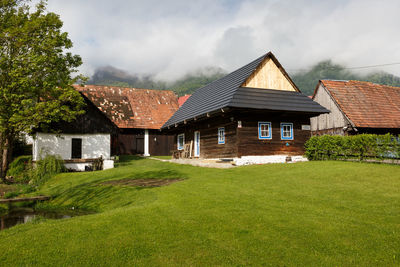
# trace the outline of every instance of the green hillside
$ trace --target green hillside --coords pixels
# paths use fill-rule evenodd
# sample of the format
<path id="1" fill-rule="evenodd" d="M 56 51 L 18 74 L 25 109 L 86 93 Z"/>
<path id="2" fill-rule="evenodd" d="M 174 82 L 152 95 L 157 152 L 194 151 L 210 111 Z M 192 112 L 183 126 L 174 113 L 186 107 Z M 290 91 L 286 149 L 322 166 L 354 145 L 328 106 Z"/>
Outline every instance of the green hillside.
<path id="1" fill-rule="evenodd" d="M 322 61 L 315 65 L 308 71 L 291 74 L 292 79 L 303 93 L 307 95 L 312 95 L 317 84 L 319 80 L 325 79 L 348 80 L 356 80 L 367 81 L 382 84 L 394 86 L 400 86 L 400 77 L 382 71 L 378 72 L 374 72 L 366 75 L 361 75 L 348 70 L 343 66 L 338 64 L 334 64 L 331 60 L 325 60 L 327 61 Z"/>
<path id="2" fill-rule="evenodd" d="M 198 71 L 189 73 L 183 77 L 173 82 L 160 81 L 155 79 L 153 75 L 130 75 L 123 71 L 110 67 L 98 69 L 87 84 L 107 85 L 129 87 L 154 89 L 165 90 L 173 90 L 180 96 L 187 94 L 192 94 L 196 89 L 224 76 L 228 73 L 220 68 L 208 67 Z M 358 74 L 347 69 L 344 66 L 334 63 L 330 60 L 326 60 L 318 63 L 309 70 L 290 74 L 293 80 L 302 92 L 307 95 L 312 95 L 315 88 L 319 80 L 324 79 L 349 80 L 359 80 L 395 86 L 400 86 L 400 77 L 382 71 L 370 73 L 366 75 Z"/>

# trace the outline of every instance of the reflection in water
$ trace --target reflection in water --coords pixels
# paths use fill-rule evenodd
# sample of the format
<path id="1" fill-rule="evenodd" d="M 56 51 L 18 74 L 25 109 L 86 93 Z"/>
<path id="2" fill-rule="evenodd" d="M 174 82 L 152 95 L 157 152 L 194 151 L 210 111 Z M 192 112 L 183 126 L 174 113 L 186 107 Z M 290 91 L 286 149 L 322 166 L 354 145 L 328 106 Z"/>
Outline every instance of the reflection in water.
<path id="1" fill-rule="evenodd" d="M 24 208 L 16 208 L 10 210 L 9 213 L 0 216 L 0 230 L 3 230 L 19 224 L 30 222 L 37 217 L 41 217 L 49 219 L 63 219 L 86 214 L 81 212 L 65 212 L 61 213 L 52 211 L 51 212 L 43 211 L 35 211 L 34 209 Z"/>

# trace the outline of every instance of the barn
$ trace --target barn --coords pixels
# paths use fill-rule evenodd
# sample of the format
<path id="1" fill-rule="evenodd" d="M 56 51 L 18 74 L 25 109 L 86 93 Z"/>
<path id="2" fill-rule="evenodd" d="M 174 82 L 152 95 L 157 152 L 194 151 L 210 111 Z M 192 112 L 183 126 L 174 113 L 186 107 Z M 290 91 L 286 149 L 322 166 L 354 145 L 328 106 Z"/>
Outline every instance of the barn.
<path id="1" fill-rule="evenodd" d="M 400 87 L 395 87 L 377 84 L 363 81 L 345 80 L 320 80 L 313 94 L 313 100 L 314 100 L 332 112 L 320 115 L 311 119 L 311 129 L 313 135 L 320 135 L 324 134 L 337 135 L 352 135 L 362 133 L 384 134 L 389 133 L 396 135 L 400 134 Z"/>
<path id="2" fill-rule="evenodd" d="M 112 137 L 112 154 L 117 155 L 127 155 L 138 154 L 146 156 L 155 155 L 169 155 L 174 145 L 174 136 L 162 134 L 159 128 L 178 110 L 178 98 L 173 91 L 163 90 L 156 90 L 94 85 L 86 85 L 84 86 L 76 85 L 75 88 L 100 110 L 110 120 L 118 127 L 118 134 Z"/>
<path id="3" fill-rule="evenodd" d="M 311 99 L 302 94 L 274 55 L 269 52 L 231 73 L 201 88 L 197 89 L 163 126 L 162 130 L 169 134 L 174 134 L 175 149 L 179 151 L 191 144 L 190 156 L 202 158 L 235 158 L 245 156 L 285 155 L 302 155 L 304 151 L 304 144 L 310 136 L 310 118 L 329 111 Z"/>
<path id="4" fill-rule="evenodd" d="M 59 155 L 64 161 L 67 168 L 80 171 L 90 168 L 94 161 L 100 157 L 104 160 L 103 165 L 104 169 L 112 168 L 115 165 L 112 159 L 111 142 L 112 138 L 118 134 L 118 128 L 113 122 L 90 101 L 83 95 L 86 104 L 85 109 L 85 114 L 79 116 L 72 122 L 60 122 L 51 124 L 36 130 L 34 134 L 32 151 L 33 155 L 33 160 L 36 161 L 48 155 Z"/>

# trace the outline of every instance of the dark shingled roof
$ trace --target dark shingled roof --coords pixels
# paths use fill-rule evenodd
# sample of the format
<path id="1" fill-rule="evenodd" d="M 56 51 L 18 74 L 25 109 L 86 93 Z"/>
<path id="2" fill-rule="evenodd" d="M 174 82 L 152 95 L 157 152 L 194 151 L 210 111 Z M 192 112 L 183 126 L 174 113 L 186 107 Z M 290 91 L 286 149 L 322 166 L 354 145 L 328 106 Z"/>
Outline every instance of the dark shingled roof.
<path id="1" fill-rule="evenodd" d="M 293 111 L 297 111 L 311 113 L 319 113 L 329 112 L 328 110 L 319 105 L 319 104 L 300 92 L 278 90 L 274 89 L 265 89 L 253 88 L 239 87 L 228 105 L 230 107 L 245 108 L 249 108 L 271 110 Z"/>
<path id="2" fill-rule="evenodd" d="M 271 89 L 263 89 L 240 87 L 265 59 L 269 57 L 273 60 L 292 84 L 297 88 L 275 57 L 270 51 L 250 63 L 227 75 L 203 87 L 196 90 L 192 95 L 163 126 L 163 128 L 200 116 L 210 112 L 216 111 L 222 108 L 231 107 L 286 111 L 294 111 L 320 114 L 330 112 L 300 92 L 286 91 Z"/>

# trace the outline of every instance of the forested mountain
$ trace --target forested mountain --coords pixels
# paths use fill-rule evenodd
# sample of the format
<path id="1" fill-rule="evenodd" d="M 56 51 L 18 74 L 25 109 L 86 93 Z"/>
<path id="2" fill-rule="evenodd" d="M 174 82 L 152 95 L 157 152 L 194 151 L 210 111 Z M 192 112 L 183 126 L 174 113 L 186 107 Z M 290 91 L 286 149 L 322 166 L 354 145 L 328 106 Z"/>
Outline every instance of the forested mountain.
<path id="1" fill-rule="evenodd" d="M 204 68 L 195 72 L 189 73 L 182 78 L 172 82 L 159 81 L 155 79 L 153 75 L 131 75 L 124 71 L 111 67 L 104 67 L 97 70 L 87 84 L 109 85 L 150 89 L 173 90 L 180 96 L 187 94 L 192 94 L 196 89 L 224 76 L 226 72 L 220 68 L 210 67 Z M 370 73 L 365 75 L 358 74 L 345 68 L 344 66 L 334 63 L 329 60 L 319 62 L 307 71 L 302 71 L 295 73 L 290 73 L 293 80 L 302 92 L 307 95 L 312 95 L 315 88 L 319 80 L 324 79 L 351 80 L 359 80 L 395 86 L 400 86 L 400 77 L 382 71 Z"/>
<path id="2" fill-rule="evenodd" d="M 173 82 L 158 81 L 151 75 L 140 76 L 138 75 L 131 75 L 121 70 L 111 67 L 105 67 L 97 70 L 90 80 L 89 79 L 88 84 L 107 85 L 116 86 L 152 89 L 167 90 L 172 90 L 180 96 L 187 94 L 192 94 L 197 89 L 213 81 L 222 77 L 227 74 L 220 68 L 209 67 L 187 74 L 183 77 Z"/>
<path id="3" fill-rule="evenodd" d="M 373 72 L 365 75 L 358 74 L 347 69 L 343 65 L 335 64 L 329 60 L 325 60 L 327 61 L 322 61 L 315 65 L 308 71 L 304 71 L 293 74 L 291 74 L 292 79 L 302 92 L 307 95 L 312 95 L 317 84 L 319 80 L 325 79 L 348 80 L 355 80 L 368 81 L 381 84 L 396 86 L 400 86 L 400 77 L 381 71 L 377 72 Z"/>

